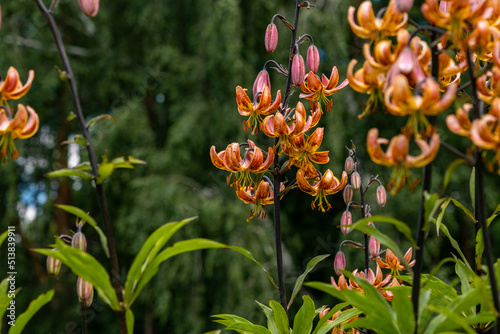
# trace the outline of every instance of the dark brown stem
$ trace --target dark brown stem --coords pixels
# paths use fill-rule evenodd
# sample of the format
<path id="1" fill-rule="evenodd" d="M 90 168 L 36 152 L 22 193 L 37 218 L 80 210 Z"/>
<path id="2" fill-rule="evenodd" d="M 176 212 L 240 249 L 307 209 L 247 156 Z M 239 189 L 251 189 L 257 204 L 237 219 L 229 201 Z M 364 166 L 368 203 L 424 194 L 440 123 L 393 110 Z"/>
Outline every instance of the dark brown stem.
<path id="1" fill-rule="evenodd" d="M 68 78 L 73 103 L 79 124 L 81 128 L 83 137 L 87 140 L 87 149 L 94 180 L 98 175 L 98 167 L 97 158 L 87 127 L 80 102 L 79 96 L 76 83 L 70 62 L 65 49 L 58 27 L 52 14 L 45 6 L 41 0 L 34 0 L 48 24 L 52 33 L 55 43 Z M 98 198 L 109 246 L 111 271 L 112 275 L 112 282 L 119 302 L 123 303 L 123 296 L 118 259 L 114 237 L 106 199 L 104 194 L 104 190 L 101 184 L 96 184 L 96 189 Z M 118 311 L 120 332 L 123 334 L 127 334 L 125 310 Z"/>
<path id="2" fill-rule="evenodd" d="M 82 320 L 82 334 L 87 334 L 87 324 L 86 313 L 86 309 L 85 302 L 80 302 L 80 308 Z"/>

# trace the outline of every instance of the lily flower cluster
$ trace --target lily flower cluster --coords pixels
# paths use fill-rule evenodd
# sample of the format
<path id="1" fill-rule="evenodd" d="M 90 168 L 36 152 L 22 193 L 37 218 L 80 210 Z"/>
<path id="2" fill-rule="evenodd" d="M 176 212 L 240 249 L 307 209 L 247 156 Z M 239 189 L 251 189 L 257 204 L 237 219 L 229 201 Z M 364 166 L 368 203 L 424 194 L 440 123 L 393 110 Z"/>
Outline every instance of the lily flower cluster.
<path id="1" fill-rule="evenodd" d="M 325 164 L 330 161 L 329 152 L 320 150 L 325 129 L 317 126 L 323 113 L 332 110 L 333 103 L 330 97 L 348 84 L 347 78 L 339 84 L 339 72 L 334 65 L 328 78 L 324 73 L 320 77 L 315 73 L 318 71 L 320 58 L 318 49 L 308 34 L 298 38 L 292 53 L 289 70 L 273 61 L 278 72 L 286 76 L 288 80 L 289 89 L 299 89 L 303 92 L 298 97 L 310 102 L 306 105 L 299 101 L 294 108 L 288 107 L 288 95 L 282 99 L 281 91 L 272 92 L 269 74 L 266 69 L 267 63 L 256 77 L 251 94 L 241 86 L 236 87 L 236 101 L 239 114 L 246 118 L 243 122 L 243 130 L 249 130 L 253 136 L 260 131 L 275 142 L 267 150 L 259 148 L 253 141 L 249 140 L 245 143 L 232 143 L 219 153 L 213 145 L 210 150 L 211 162 L 218 168 L 230 173 L 227 179 L 228 184 L 234 188 L 238 197 L 245 203 L 254 205 L 249 220 L 255 217 L 264 218 L 266 213 L 262 206 L 273 204 L 275 196 L 281 197 L 292 188 L 298 187 L 304 192 L 314 197 L 311 207 L 323 211 L 331 209 L 327 196 L 341 191 L 347 183 L 347 174 L 343 171 L 340 181 L 329 168 L 324 173 L 316 169 L 316 164 Z M 266 50 L 271 53 L 276 49 L 278 41 L 278 30 L 273 20 L 266 29 L 265 38 Z M 294 165 L 297 169 L 295 180 L 291 182 L 281 182 L 279 186 L 279 194 L 274 194 L 275 189 L 270 177 L 290 170 Z M 307 51 L 306 63 L 299 51 L 299 45 L 306 39 L 310 40 L 311 44 Z M 290 28 L 294 28 L 281 16 L 274 16 L 279 18 Z M 286 155 L 287 159 L 282 159 L 281 167 L 279 159 Z M 309 72 L 305 73 L 306 64 Z"/>
<path id="2" fill-rule="evenodd" d="M 7 73 L 5 80 L 0 80 L 0 158 L 4 166 L 7 163 L 8 151 L 10 151 L 10 160 L 18 159 L 19 153 L 14 143 L 14 139 L 25 139 L 31 137 L 37 132 L 39 125 L 39 117 L 32 107 L 21 104 L 17 104 L 17 111 L 14 115 L 8 103 L 9 100 L 16 100 L 24 96 L 30 90 L 34 77 L 34 71 L 30 69 L 28 79 L 23 86 L 18 72 L 14 67 L 10 67 Z"/>

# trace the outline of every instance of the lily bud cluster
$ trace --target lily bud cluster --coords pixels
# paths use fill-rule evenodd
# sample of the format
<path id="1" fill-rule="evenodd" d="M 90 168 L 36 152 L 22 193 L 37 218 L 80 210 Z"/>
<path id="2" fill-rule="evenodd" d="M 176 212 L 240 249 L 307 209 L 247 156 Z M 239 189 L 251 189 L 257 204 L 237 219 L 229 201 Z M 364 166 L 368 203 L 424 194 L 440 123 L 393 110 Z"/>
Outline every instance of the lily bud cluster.
<path id="1" fill-rule="evenodd" d="M 330 169 L 319 171 L 315 165 L 329 163 L 329 151 L 320 151 L 319 148 L 323 140 L 324 128 L 317 126 L 324 112 L 332 110 L 333 102 L 330 97 L 348 84 L 346 79 L 338 85 L 340 76 L 336 67 L 332 67 L 330 77 L 317 75 L 320 63 L 320 51 L 309 34 L 297 37 L 290 51 L 290 58 L 287 68 L 271 59 L 266 63 L 255 79 L 252 94 L 248 94 L 246 89 L 240 86 L 236 87 L 236 101 L 239 114 L 246 118 L 243 122 L 243 130 L 250 130 L 253 136 L 261 131 L 274 142 L 266 150 L 259 147 L 251 139 L 244 143 L 230 143 L 223 151 L 217 151 L 213 145 L 210 152 L 212 163 L 218 168 L 230 173 L 227 179 L 228 185 L 234 188 L 238 197 L 244 202 L 253 205 L 248 221 L 255 217 L 263 218 L 267 215 L 263 207 L 274 203 L 276 196 L 282 196 L 290 190 L 297 187 L 304 192 L 314 197 L 310 207 L 323 211 L 329 210 L 331 206 L 326 197 L 344 189 L 348 181 L 347 175 L 344 171 L 339 179 Z M 289 96 L 282 97 L 280 89 L 275 92 L 271 89 L 270 75 L 266 68 L 268 64 L 273 64 L 278 73 L 287 76 L 286 92 L 290 95 L 290 88 L 300 89 L 299 99 L 308 100 L 307 104 L 300 101 L 294 106 L 287 106 Z M 282 16 L 277 14 L 272 19 L 265 31 L 264 44 L 267 52 L 272 53 L 276 50 L 278 43 L 278 29 L 274 21 L 276 17 L 295 33 L 296 28 Z M 294 181 L 274 185 L 271 179 L 278 173 L 284 173 L 293 168 L 297 168 Z M 307 51 L 307 64 L 300 52 L 299 45 L 307 40 L 311 43 Z M 287 155 L 286 162 L 281 167 L 277 157 Z M 309 71 L 306 75 L 306 65 Z"/>

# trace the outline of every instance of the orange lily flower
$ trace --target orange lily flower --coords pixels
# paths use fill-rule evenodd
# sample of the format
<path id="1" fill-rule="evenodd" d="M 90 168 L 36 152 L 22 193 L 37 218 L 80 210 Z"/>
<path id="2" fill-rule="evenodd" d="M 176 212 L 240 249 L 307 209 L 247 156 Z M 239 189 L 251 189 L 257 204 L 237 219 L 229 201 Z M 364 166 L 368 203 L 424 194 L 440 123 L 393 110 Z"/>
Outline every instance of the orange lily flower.
<path id="1" fill-rule="evenodd" d="M 244 130 L 251 129 L 252 134 L 257 134 L 262 120 L 262 116 L 270 115 L 280 108 L 281 99 L 281 95 L 280 91 L 277 92 L 277 96 L 274 102 L 272 102 L 271 92 L 267 85 L 264 85 L 262 93 L 259 98 L 258 103 L 252 103 L 246 92 L 246 90 L 239 86 L 236 89 L 236 99 L 239 113 L 243 116 L 249 116 L 248 121 L 243 122 Z"/>
<path id="2" fill-rule="evenodd" d="M 395 276 L 399 275 L 399 271 L 405 270 L 405 266 L 401 264 L 400 260 L 396 257 L 392 251 L 388 248 L 386 252 L 386 261 L 383 261 L 380 257 L 376 258 L 377 263 L 381 268 L 390 269 L 391 271 L 391 275 Z M 408 263 L 409 267 L 411 267 L 415 264 L 415 260 L 411 261 L 412 255 L 412 247 L 410 247 L 404 256 L 404 260 Z"/>
<path id="3" fill-rule="evenodd" d="M 314 201 L 311 204 L 312 209 L 314 210 L 316 206 L 316 202 L 318 202 L 318 210 L 324 212 L 332 208 L 326 197 L 327 196 L 338 192 L 343 189 L 346 185 L 348 180 L 347 173 L 343 170 L 341 182 L 334 176 L 333 172 L 329 169 L 320 177 L 322 178 L 317 177 L 312 186 L 306 178 L 302 169 L 299 169 L 297 173 L 297 183 L 299 187 L 302 191 L 315 197 Z M 325 211 L 322 203 L 326 203 L 327 207 Z"/>
<path id="4" fill-rule="evenodd" d="M 258 173 L 263 173 L 273 164 L 275 152 L 273 148 L 268 148 L 266 160 L 264 162 L 264 154 L 262 150 L 256 146 L 254 142 L 248 139 L 248 146 L 245 150 L 245 153 L 242 159 L 240 152 L 240 144 L 236 143 L 233 143 L 227 146 L 226 150 L 217 153 L 214 145 L 210 150 L 210 156 L 213 164 L 218 168 L 231 172 L 231 174 L 227 178 L 228 185 L 229 184 L 231 176 L 234 176 L 235 181 L 239 183 L 242 187 L 245 187 L 252 184 L 251 173 L 260 174 Z"/>
<path id="5" fill-rule="evenodd" d="M 235 182 L 235 188 L 237 196 L 244 202 L 248 204 L 253 204 L 254 206 L 250 213 L 250 217 L 246 220 L 249 221 L 255 217 L 262 218 L 266 218 L 267 212 L 263 208 L 264 205 L 274 204 L 274 193 L 270 186 L 269 182 L 262 180 L 256 188 L 248 186 L 243 188 L 239 182 Z M 284 190 L 284 186 L 282 183 L 280 186 L 280 191 Z"/>
<path id="6" fill-rule="evenodd" d="M 470 136 L 472 142 L 478 147 L 488 150 L 494 150 L 495 154 L 493 158 L 496 162 L 499 167 L 500 165 L 500 119 L 494 115 L 491 112 L 485 115 L 480 119 L 473 120 Z M 491 171 L 493 168 L 493 162 L 490 161 L 488 166 Z M 500 169 L 496 172 L 500 175 Z"/>
<path id="7" fill-rule="evenodd" d="M 296 166 L 300 169 L 303 169 L 306 177 L 315 177 L 317 173 L 315 168 L 312 164 L 312 162 L 320 164 L 328 163 L 329 159 L 328 155 L 329 151 L 325 151 L 317 152 L 318 149 L 322 142 L 324 130 L 324 128 L 318 128 L 305 140 L 305 134 L 302 134 L 296 137 L 289 138 L 289 142 L 291 145 L 282 145 L 283 152 L 290 157 L 290 163 Z"/>
<path id="8" fill-rule="evenodd" d="M 321 101 L 325 103 L 325 107 L 326 111 L 330 111 L 332 107 L 333 101 L 328 99 L 327 97 L 334 94 L 349 84 L 346 78 L 338 87 L 339 75 L 336 66 L 333 66 L 330 78 L 327 78 L 323 73 L 322 75 L 321 82 L 314 72 L 310 71 L 306 76 L 306 80 L 301 83 L 301 88 L 304 93 L 299 94 L 299 98 L 304 98 L 311 101 L 311 107 L 313 110 L 313 103 Z"/>
<path id="9" fill-rule="evenodd" d="M 356 91 L 362 93 L 366 93 L 371 94 L 363 106 L 363 113 L 357 117 L 362 118 L 371 113 L 375 112 L 379 101 L 384 99 L 382 93 L 385 81 L 385 76 L 377 70 L 372 67 L 368 61 L 365 61 L 362 68 L 357 70 L 353 75 L 354 66 L 357 64 L 357 60 L 353 59 L 348 66 L 347 73 L 347 77 L 350 87 Z"/>
<path id="10" fill-rule="evenodd" d="M 442 86 L 446 87 L 454 83 L 459 84 L 461 79 L 461 73 L 467 69 L 467 62 L 462 62 L 456 65 L 455 62 L 447 53 L 440 53 L 438 57 L 439 77 L 439 82 Z"/>
<path id="11" fill-rule="evenodd" d="M 444 94 L 440 97 L 440 91 L 439 84 L 431 78 L 426 79 L 421 85 L 422 91 L 422 95 L 412 93 L 407 77 L 401 74 L 395 77 L 393 85 L 387 88 L 384 101 L 387 109 L 391 114 L 398 116 L 410 116 L 407 127 L 410 132 L 413 130 L 415 133 L 419 133 L 421 129 L 424 131 L 430 128 L 427 120 L 425 116 L 435 116 L 442 112 L 452 104 L 454 100 L 457 88 L 456 83 L 449 86 Z"/>
<path id="12" fill-rule="evenodd" d="M 371 1 L 365 1 L 359 6 L 357 16 L 358 26 L 354 19 L 355 8 L 351 6 L 348 10 L 348 20 L 352 30 L 359 37 L 372 40 L 379 40 L 388 36 L 392 36 L 396 35 L 398 31 L 406 26 L 408 18 L 407 13 L 402 13 L 397 10 L 393 0 L 391 0 L 382 18 L 375 17 L 373 10 Z"/>
<path id="13" fill-rule="evenodd" d="M 39 125 L 39 117 L 33 108 L 18 104 L 18 111 L 12 119 L 5 109 L 0 109 L 0 157 L 2 160 L 2 164 L 5 165 L 7 157 L 7 148 L 11 151 L 10 159 L 14 160 L 18 158 L 19 153 L 14 144 L 14 139 L 25 139 L 31 137 L 37 132 Z"/>
<path id="14" fill-rule="evenodd" d="M 449 130 L 454 133 L 461 136 L 470 137 L 470 132 L 472 127 L 472 123 L 469 117 L 469 111 L 473 108 L 473 104 L 466 103 L 456 111 L 455 115 L 451 114 L 447 116 L 446 121 Z"/>
<path id="15" fill-rule="evenodd" d="M 353 275 L 360 278 L 365 279 L 372 285 L 381 293 L 384 298 L 390 301 L 393 299 L 393 295 L 391 291 L 384 290 L 385 287 L 389 287 L 399 285 L 398 281 L 394 279 L 391 275 L 387 275 L 384 279 L 381 270 L 377 263 L 376 275 L 370 267 L 366 276 L 363 271 L 356 270 L 352 272 Z M 362 292 L 365 291 L 353 280 L 349 278 L 349 284 L 343 274 L 338 278 L 338 284 L 336 283 L 334 278 L 331 276 L 331 283 L 337 290 L 352 289 Z"/>
<path id="16" fill-rule="evenodd" d="M 6 100 L 13 99 L 19 99 L 27 93 L 31 86 L 34 79 L 34 71 L 30 69 L 28 79 L 24 85 L 21 82 L 18 71 L 14 67 L 10 67 L 7 73 L 7 75 L 4 81 L 0 82 L 0 92 L 1 96 L 0 100 L 1 104 L 6 104 Z"/>
<path id="17" fill-rule="evenodd" d="M 392 138 L 390 142 L 387 139 L 378 137 L 379 133 L 378 129 L 373 128 L 368 132 L 367 143 L 367 150 L 373 162 L 389 167 L 395 167 L 391 177 L 390 183 L 388 188 L 394 193 L 399 192 L 406 183 L 406 179 L 413 180 L 414 178 L 412 174 L 409 170 L 411 168 L 419 168 L 424 166 L 431 162 L 437 154 L 440 141 L 438 133 L 432 135 L 429 143 L 422 139 L 416 137 L 415 141 L 421 150 L 421 154 L 417 156 L 413 156 L 409 154 L 409 143 L 408 138 L 404 135 L 398 135 Z M 386 152 L 382 151 L 381 144 L 389 144 Z M 417 181 L 410 184 L 411 191 L 414 185 L 419 182 Z"/>
<path id="18" fill-rule="evenodd" d="M 476 80 L 478 97 L 482 100 L 489 104 L 493 104 L 493 100 L 500 97 L 500 68 L 495 66 L 489 71 L 480 77 Z"/>
<path id="19" fill-rule="evenodd" d="M 471 50 L 476 54 L 478 59 L 485 61 L 491 61 L 495 42 L 499 40 L 500 36 L 500 32 L 497 27 L 490 25 L 487 20 L 480 20 L 476 25 L 468 37 L 468 44 Z"/>
<path id="20" fill-rule="evenodd" d="M 295 137 L 307 131 L 318 123 L 321 117 L 321 113 L 319 109 L 315 111 L 307 118 L 304 106 L 301 102 L 298 102 L 296 107 L 294 115 L 291 120 L 289 116 L 285 117 L 282 113 L 276 113 L 276 114 L 267 116 L 262 123 L 262 130 L 267 136 L 280 138 L 280 141 L 286 144 L 289 137 Z M 295 122 L 290 123 L 293 119 Z"/>

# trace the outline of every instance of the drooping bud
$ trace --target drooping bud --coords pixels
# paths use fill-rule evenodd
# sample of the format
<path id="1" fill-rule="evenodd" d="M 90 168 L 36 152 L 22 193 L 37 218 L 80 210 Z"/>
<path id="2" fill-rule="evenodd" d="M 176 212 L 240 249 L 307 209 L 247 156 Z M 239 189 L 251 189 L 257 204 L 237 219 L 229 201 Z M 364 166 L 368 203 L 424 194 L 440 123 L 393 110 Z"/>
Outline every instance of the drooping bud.
<path id="1" fill-rule="evenodd" d="M 350 156 L 346 158 L 345 163 L 344 169 L 349 176 L 354 170 L 355 165 L 354 160 L 351 156 Z"/>
<path id="2" fill-rule="evenodd" d="M 320 61 L 320 57 L 318 49 L 314 44 L 313 44 L 309 46 L 307 53 L 307 66 L 309 70 L 315 73 L 318 71 Z"/>
<path id="3" fill-rule="evenodd" d="M 92 288 L 91 294 L 90 298 L 85 301 L 85 308 L 89 308 L 91 305 L 93 301 L 94 293 L 94 289 Z"/>
<path id="4" fill-rule="evenodd" d="M 378 257 L 378 256 L 380 252 L 380 243 L 372 236 L 370 236 L 368 244 L 368 250 L 371 257 L 374 258 Z"/>
<path id="5" fill-rule="evenodd" d="M 278 42 L 278 33 L 277 26 L 273 23 L 271 23 L 267 26 L 265 36 L 265 46 L 266 50 L 270 53 L 274 52 L 277 46 Z"/>
<path id="6" fill-rule="evenodd" d="M 77 248 L 83 251 L 84 252 L 86 252 L 87 246 L 87 241 L 85 235 L 80 231 L 76 232 L 73 237 L 70 245 L 74 248 Z"/>
<path id="7" fill-rule="evenodd" d="M 376 190 L 376 196 L 378 205 L 382 207 L 385 206 L 387 198 L 386 190 L 384 186 L 383 185 L 379 185 Z"/>
<path id="8" fill-rule="evenodd" d="M 271 89 L 270 77 L 268 72 L 266 72 L 268 71 L 264 69 L 259 72 L 254 82 L 253 89 L 254 98 L 258 93 L 262 93 L 264 89 L 264 86 L 266 86 L 266 84 L 269 89 Z"/>
<path id="9" fill-rule="evenodd" d="M 61 265 L 61 261 L 50 256 L 48 256 L 47 259 L 46 265 L 47 271 L 50 276 L 54 276 L 54 277 L 58 275 L 60 271 Z M 58 250 L 56 249 L 52 249 L 56 251 Z"/>
<path id="10" fill-rule="evenodd" d="M 98 14 L 99 8 L 99 0 L 78 0 L 80 7 L 82 11 L 85 15 L 90 17 L 94 17 Z"/>
<path id="11" fill-rule="evenodd" d="M 292 60 L 292 66 L 291 70 L 292 80 L 295 86 L 299 86 L 303 83 L 305 75 L 305 67 L 303 57 L 299 54 L 295 54 Z"/>
<path id="12" fill-rule="evenodd" d="M 350 227 L 352 224 L 352 213 L 351 215 L 350 211 L 344 211 L 341 218 L 340 227 L 341 227 L 341 231 L 344 235 L 350 232 Z"/>
<path id="13" fill-rule="evenodd" d="M 345 270 L 346 264 L 346 260 L 345 255 L 342 251 L 338 251 L 336 255 L 334 261 L 334 269 L 336 273 L 339 276 L 343 274 L 339 271 L 341 270 Z"/>
<path id="14" fill-rule="evenodd" d="M 408 13 L 411 9 L 413 6 L 413 4 L 414 0 L 395 0 L 396 9 L 400 12 L 403 13 Z"/>
<path id="15" fill-rule="evenodd" d="M 360 174 L 356 171 L 354 171 L 351 175 L 350 180 L 351 184 L 355 190 L 356 190 L 360 189 L 361 185 L 361 179 Z"/>
<path id="16" fill-rule="evenodd" d="M 77 282 L 77 291 L 78 297 L 80 302 L 86 302 L 93 297 L 93 285 L 90 283 L 84 280 L 80 277 L 78 277 Z"/>
<path id="17" fill-rule="evenodd" d="M 347 184 L 349 185 L 346 185 L 343 191 L 343 198 L 346 205 L 350 203 L 352 201 L 354 190 L 352 186 L 353 185 Z"/>

